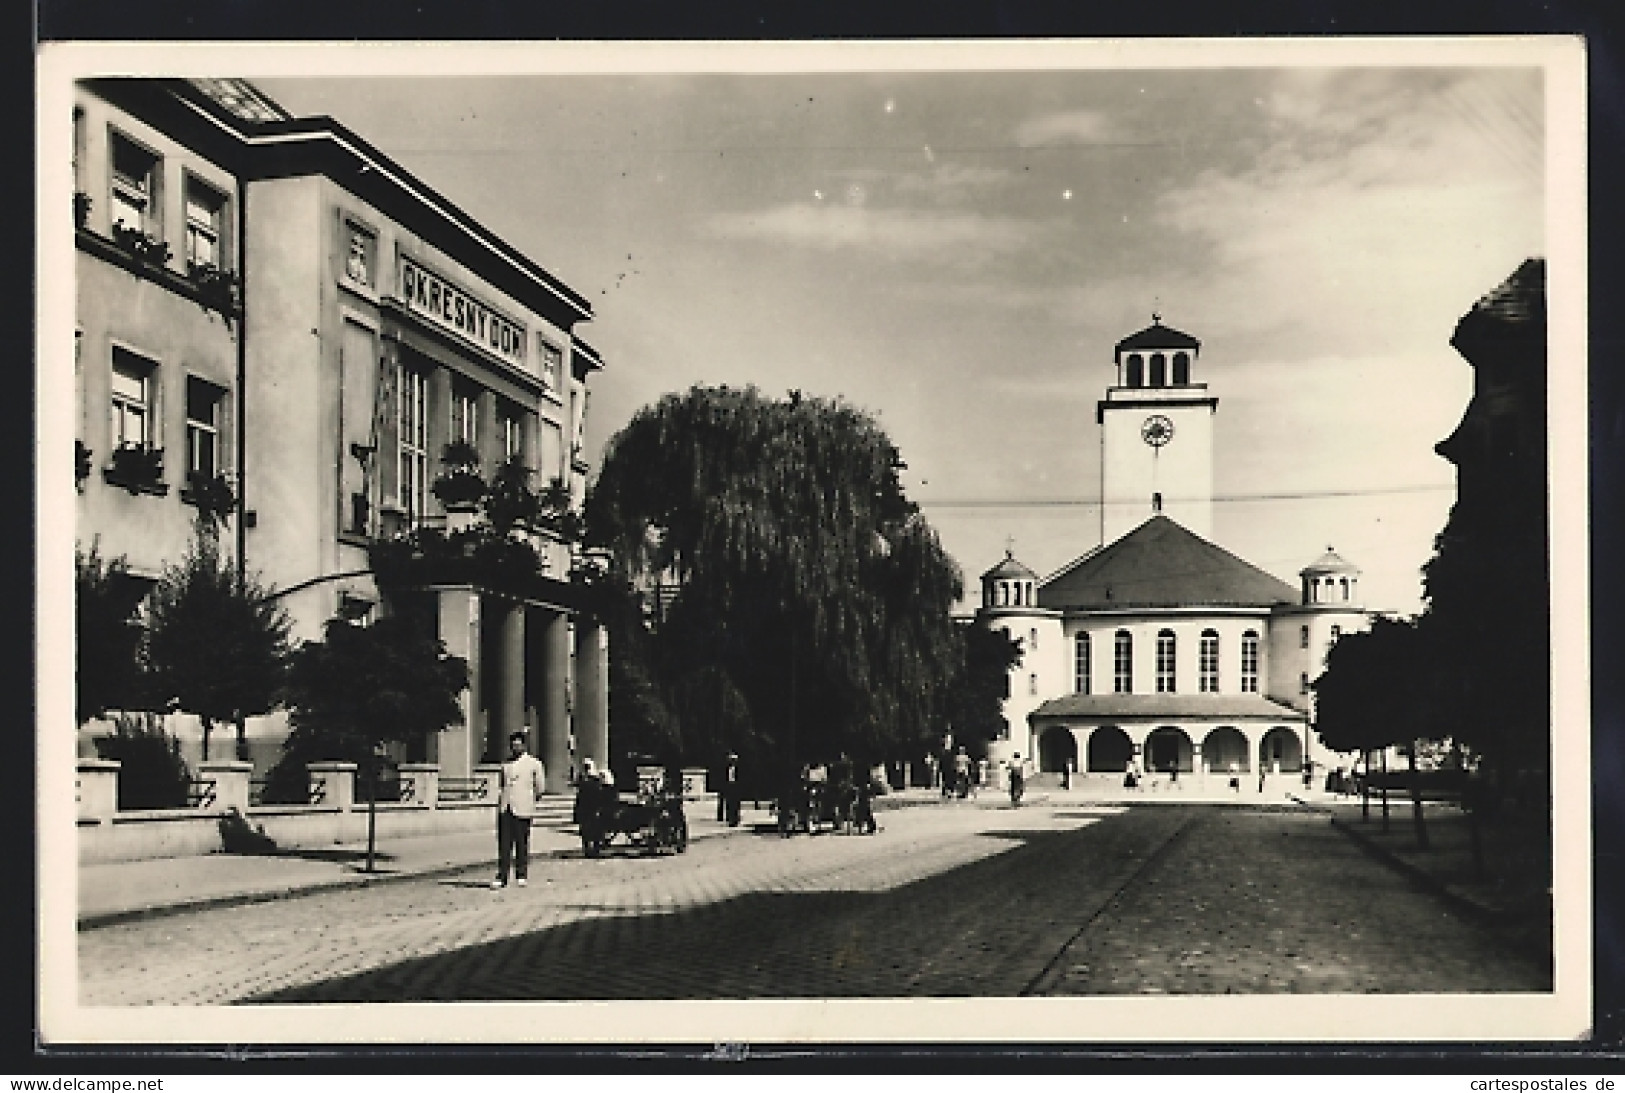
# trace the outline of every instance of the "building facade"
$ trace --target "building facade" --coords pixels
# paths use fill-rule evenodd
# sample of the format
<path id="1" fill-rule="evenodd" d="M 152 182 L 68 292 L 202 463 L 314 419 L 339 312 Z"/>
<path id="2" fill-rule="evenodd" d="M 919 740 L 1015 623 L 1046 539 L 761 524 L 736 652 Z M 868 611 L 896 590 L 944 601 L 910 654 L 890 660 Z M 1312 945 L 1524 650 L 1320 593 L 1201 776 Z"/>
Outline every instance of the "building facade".
<path id="1" fill-rule="evenodd" d="M 989 747 L 997 760 L 1034 759 L 1040 771 L 1116 775 L 1133 768 L 1149 773 L 1296 775 L 1306 766 L 1341 762 L 1314 739 L 1311 681 L 1323 670 L 1328 649 L 1341 635 L 1370 626 L 1358 592 L 1359 569 L 1331 550 L 1301 570 L 1297 589 L 1222 548 L 1189 524 L 1210 525 L 1212 500 L 1212 422 L 1218 403 L 1196 376 L 1198 341 L 1158 322 L 1117 344 L 1118 379 L 1101 403 L 1103 528 L 1118 532 L 1044 579 L 1010 555 L 983 575 L 978 624 L 1002 628 L 1022 645 L 1022 660 L 1011 669 L 1005 715 L 1010 735 Z"/>
<path id="2" fill-rule="evenodd" d="M 602 629 L 581 612 L 571 542 L 555 527 L 524 528 L 542 570 L 520 595 L 471 582 L 424 584 L 390 602 L 371 569 L 373 545 L 425 528 L 456 530 L 473 517 L 437 499 L 433 484 L 450 468 L 448 445 L 466 445 L 485 476 L 511 460 L 579 505 L 588 469 L 582 451 L 588 379 L 603 363 L 575 328 L 593 317 L 585 299 L 334 120 L 293 118 L 247 83 L 232 80 L 120 81 L 96 81 L 80 89 L 84 146 L 80 189 L 92 196 L 91 214 L 80 229 L 80 384 L 86 446 L 104 445 L 102 421 L 133 435 L 145 413 L 158 440 L 195 434 L 194 395 L 206 383 L 215 400 L 216 464 L 237 491 L 228 534 L 235 557 L 276 591 L 298 641 L 319 638 L 325 621 L 337 615 L 358 619 L 408 608 L 423 613 L 450 651 L 470 661 L 464 724 L 428 743 L 424 757 L 455 778 L 497 754 L 507 733 L 524 730 L 547 767 L 550 789 L 562 789 L 581 757 L 607 761 L 607 648 Z M 239 279 L 230 316 L 200 312 L 166 262 L 146 263 L 133 279 L 119 261 L 110 218 L 133 207 L 125 192 L 148 193 L 156 214 L 143 222 L 192 249 L 203 210 L 212 210 L 217 264 Z M 101 536 L 103 556 L 126 554 L 147 573 L 181 555 L 189 530 L 181 497 L 158 497 L 150 519 L 104 485 L 90 482 L 81 498 L 79 539 Z M 261 769 L 276 760 L 286 720 L 274 715 L 249 725 L 249 755 Z M 141 319 L 186 340 L 177 345 L 142 334 Z"/>

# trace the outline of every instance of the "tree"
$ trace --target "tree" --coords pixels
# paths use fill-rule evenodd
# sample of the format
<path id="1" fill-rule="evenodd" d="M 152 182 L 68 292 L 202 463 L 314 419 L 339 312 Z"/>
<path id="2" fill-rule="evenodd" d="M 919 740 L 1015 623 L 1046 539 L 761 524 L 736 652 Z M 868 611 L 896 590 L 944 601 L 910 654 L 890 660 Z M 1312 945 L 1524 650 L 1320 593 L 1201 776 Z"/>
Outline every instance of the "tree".
<path id="1" fill-rule="evenodd" d="M 418 741 L 464 720 L 458 697 L 469 684 L 468 662 L 447 652 L 443 644 L 410 619 L 397 614 L 365 627 L 337 617 L 326 622 L 323 642 L 305 642 L 291 657 L 287 687 L 291 730 L 284 744 L 284 754 L 270 778 L 276 790 L 295 784 L 302 799 L 306 784 L 306 763 L 317 760 L 345 760 L 357 763 L 371 784 L 378 751 L 386 743 Z M 375 809 L 370 808 L 367 867 L 371 871 L 375 839 Z"/>
<path id="2" fill-rule="evenodd" d="M 1021 661 L 1022 643 L 1010 637 L 1006 631 L 966 622 L 956 626 L 962 649 L 962 657 L 951 688 L 946 709 L 957 740 L 979 755 L 988 741 L 1000 738 L 1010 729 L 1002 713 L 1002 704 L 1009 696 L 1009 670 Z"/>
<path id="3" fill-rule="evenodd" d="M 600 476 L 587 502 L 587 542 L 609 549 L 613 565 L 605 586 L 622 604 L 606 611 L 619 678 L 646 678 L 649 699 L 635 706 L 644 730 L 657 726 L 688 759 L 716 760 L 722 747 L 737 749 L 745 763 L 789 765 L 847 754 L 868 759 L 902 753 L 940 721 L 960 653 L 948 611 L 963 589 L 960 573 L 901 487 L 899 453 L 872 418 L 840 402 L 791 395 L 776 401 L 750 389 L 695 388 L 643 409 L 610 443 Z M 611 711 L 618 740 L 630 705 L 617 700 Z"/>
<path id="4" fill-rule="evenodd" d="M 1414 621 L 1377 617 L 1370 631 L 1346 634 L 1333 645 L 1328 655 L 1326 671 L 1313 683 L 1317 694 L 1316 727 L 1326 747 L 1336 751 L 1358 751 L 1365 755 L 1397 744 L 1405 746 L 1410 757 L 1413 818 L 1419 845 L 1428 845 L 1415 762 L 1419 741 L 1438 734 L 1432 718 L 1430 663 L 1426 642 Z M 1387 819 L 1387 780 L 1382 787 L 1385 831 Z"/>
<path id="5" fill-rule="evenodd" d="M 76 720 L 80 725 L 111 710 L 138 710 L 146 703 L 142 695 L 140 663 L 143 630 L 136 616 L 144 585 L 130 577 L 123 557 L 104 563 L 96 543 L 86 552 L 76 547 Z"/>
<path id="6" fill-rule="evenodd" d="M 289 620 L 266 588 L 221 557 L 216 535 L 201 520 L 180 564 L 166 566 L 149 602 L 146 662 L 158 695 L 174 708 L 197 715 L 202 726 L 204 759 L 208 758 L 211 732 L 218 722 L 236 723 L 238 756 L 244 756 L 243 719 L 275 710 L 280 696 L 288 647 Z"/>

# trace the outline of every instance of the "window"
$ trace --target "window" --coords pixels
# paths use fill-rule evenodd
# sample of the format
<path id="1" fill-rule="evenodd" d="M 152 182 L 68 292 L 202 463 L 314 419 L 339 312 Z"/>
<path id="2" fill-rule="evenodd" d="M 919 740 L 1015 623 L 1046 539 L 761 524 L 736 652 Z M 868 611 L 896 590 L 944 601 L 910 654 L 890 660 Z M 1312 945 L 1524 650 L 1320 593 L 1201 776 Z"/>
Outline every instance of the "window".
<path id="1" fill-rule="evenodd" d="M 1310 643 L 1310 630 L 1308 625 L 1304 625 L 1300 627 L 1300 648 L 1307 649 Z"/>
<path id="2" fill-rule="evenodd" d="M 1199 647 L 1199 690 L 1204 693 L 1217 693 L 1219 689 L 1219 635 L 1215 630 L 1207 629 L 1202 632 Z"/>
<path id="3" fill-rule="evenodd" d="M 1030 649 L 1036 650 L 1038 646 L 1038 632 L 1035 627 L 1030 630 Z"/>
<path id="4" fill-rule="evenodd" d="M 157 156 L 117 133 L 111 135 L 111 156 L 112 166 L 110 216 L 113 223 L 123 223 L 126 227 L 150 232 L 149 223 L 156 224 L 157 204 L 155 198 L 159 161 Z"/>
<path id="5" fill-rule="evenodd" d="M 1337 624 L 1332 624 L 1330 628 L 1330 641 L 1334 643 L 1341 637 L 1341 627 Z"/>
<path id="6" fill-rule="evenodd" d="M 454 391 L 451 403 L 452 416 L 451 427 L 451 440 L 463 442 L 477 448 L 478 442 L 478 412 L 479 408 L 478 391 L 471 387 L 459 385 Z"/>
<path id="7" fill-rule="evenodd" d="M 1121 694 L 1132 693 L 1132 635 L 1127 631 L 1118 631 L 1115 636 L 1114 651 L 1114 692 Z"/>
<path id="8" fill-rule="evenodd" d="M 1144 371 L 1143 358 L 1138 354 L 1131 354 L 1127 360 L 1126 377 L 1127 386 L 1134 388 L 1142 387 L 1144 383 Z"/>
<path id="9" fill-rule="evenodd" d="M 1029 684 L 1028 691 L 1029 695 L 1038 695 L 1038 682 L 1036 673 L 1029 674 Z"/>
<path id="10" fill-rule="evenodd" d="M 224 195 L 197 180 L 188 178 L 186 185 L 186 258 L 189 264 L 223 267 L 223 248 L 221 242 L 222 223 L 225 204 Z"/>
<path id="11" fill-rule="evenodd" d="M 1350 597 L 1350 584 L 1348 578 L 1340 578 L 1341 597 L 1343 601 L 1348 601 Z"/>
<path id="12" fill-rule="evenodd" d="M 540 343 L 540 357 L 542 368 L 542 379 L 549 390 L 558 390 L 562 384 L 562 351 L 557 347 L 542 339 Z"/>
<path id="13" fill-rule="evenodd" d="M 499 433 L 502 444 L 503 460 L 523 460 L 523 421 L 516 407 L 505 405 L 499 411 Z"/>
<path id="14" fill-rule="evenodd" d="M 1300 694 L 1305 695 L 1309 694 L 1309 678 L 1306 672 L 1300 674 Z"/>
<path id="15" fill-rule="evenodd" d="M 1184 351 L 1174 354 L 1173 363 L 1173 384 L 1182 386 L 1190 384 L 1190 355 Z"/>
<path id="16" fill-rule="evenodd" d="M 1075 692 L 1086 695 L 1091 693 L 1090 638 L 1088 633 L 1079 633 L 1075 639 Z"/>
<path id="17" fill-rule="evenodd" d="M 1259 689 L 1258 683 L 1259 663 L 1259 636 L 1255 631 L 1249 630 L 1242 636 L 1241 653 L 1241 691 L 1249 693 L 1257 693 Z"/>
<path id="18" fill-rule="evenodd" d="M 1167 379 L 1166 356 L 1161 353 L 1154 353 L 1150 359 L 1150 387 L 1162 387 L 1167 385 Z"/>
<path id="19" fill-rule="evenodd" d="M 187 379 L 186 397 L 187 473 L 211 479 L 221 472 L 220 446 L 221 412 L 225 393 L 221 388 L 189 375 Z"/>
<path id="20" fill-rule="evenodd" d="M 1176 693 L 1176 671 L 1175 667 L 1176 649 L 1176 638 L 1173 632 L 1167 629 L 1158 632 L 1156 648 L 1156 689 L 1158 693 Z"/>
<path id="21" fill-rule="evenodd" d="M 426 373 L 403 367 L 398 391 L 397 412 L 397 447 L 398 457 L 397 502 L 406 513 L 409 524 L 417 521 L 426 510 L 428 441 L 426 415 L 428 383 Z"/>
<path id="22" fill-rule="evenodd" d="M 151 393 L 155 364 L 123 349 L 114 348 L 111 375 L 111 446 L 116 447 L 128 445 L 148 445 L 153 443 Z"/>

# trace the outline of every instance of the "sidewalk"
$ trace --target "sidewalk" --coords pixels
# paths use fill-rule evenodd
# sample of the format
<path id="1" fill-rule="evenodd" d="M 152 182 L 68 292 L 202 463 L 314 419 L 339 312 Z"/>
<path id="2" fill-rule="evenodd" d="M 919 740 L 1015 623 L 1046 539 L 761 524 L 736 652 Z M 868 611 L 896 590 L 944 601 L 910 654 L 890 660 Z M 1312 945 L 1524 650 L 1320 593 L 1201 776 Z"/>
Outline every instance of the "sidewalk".
<path id="1" fill-rule="evenodd" d="M 216 854 L 81 865 L 78 869 L 78 928 L 84 930 L 130 920 L 204 908 L 280 899 L 330 889 L 452 874 L 479 867 L 495 868 L 496 850 L 494 831 L 465 832 L 380 841 L 372 873 L 365 872 L 366 841 L 266 855 Z M 573 825 L 553 821 L 532 827 L 531 857 L 542 858 L 580 852 L 580 841 Z M 746 810 L 740 827 L 730 829 L 699 808 L 688 809 L 691 841 L 751 830 L 753 823 L 771 823 L 770 813 Z"/>

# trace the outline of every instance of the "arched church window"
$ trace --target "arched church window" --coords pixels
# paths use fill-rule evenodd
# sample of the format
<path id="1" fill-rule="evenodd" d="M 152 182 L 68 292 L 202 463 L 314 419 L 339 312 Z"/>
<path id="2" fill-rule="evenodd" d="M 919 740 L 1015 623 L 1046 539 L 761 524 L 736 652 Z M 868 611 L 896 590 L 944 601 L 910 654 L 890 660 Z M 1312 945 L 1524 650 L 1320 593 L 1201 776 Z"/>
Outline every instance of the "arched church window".
<path id="1" fill-rule="evenodd" d="M 1138 354 L 1132 354 L 1127 358 L 1126 375 L 1126 384 L 1132 388 L 1138 388 L 1144 386 L 1144 371 L 1143 358 Z"/>
<path id="2" fill-rule="evenodd" d="M 1348 578 L 1345 577 L 1340 579 L 1342 600 L 1346 602 L 1350 597 L 1350 584 Z"/>
<path id="3" fill-rule="evenodd" d="M 1167 385 L 1166 356 L 1161 353 L 1155 353 L 1150 356 L 1150 387 L 1162 387 Z"/>
<path id="4" fill-rule="evenodd" d="M 1090 678 L 1090 638 L 1087 632 L 1077 634 L 1075 640 L 1075 692 L 1086 695 L 1091 693 Z"/>
<path id="5" fill-rule="evenodd" d="M 1204 693 L 1217 693 L 1219 689 L 1219 636 L 1216 630 L 1206 628 L 1201 635 L 1199 650 L 1199 690 Z"/>
<path id="6" fill-rule="evenodd" d="M 1259 653 L 1259 636 L 1256 631 L 1248 630 L 1243 634 L 1241 648 L 1241 691 L 1249 693 L 1258 693 Z"/>
<path id="7" fill-rule="evenodd" d="M 1030 649 L 1036 650 L 1038 646 L 1038 631 L 1034 628 L 1030 628 Z"/>
<path id="8" fill-rule="evenodd" d="M 1300 626 L 1300 648 L 1306 649 L 1309 647 L 1310 631 L 1307 625 Z"/>
<path id="9" fill-rule="evenodd" d="M 1114 661 L 1114 692 L 1121 694 L 1132 693 L 1132 669 L 1133 641 L 1132 636 L 1127 630 L 1119 630 L 1115 636 Z"/>
<path id="10" fill-rule="evenodd" d="M 1174 693 L 1176 689 L 1176 638 L 1173 631 L 1165 629 L 1158 632 L 1156 648 L 1156 689 L 1158 693 Z"/>
<path id="11" fill-rule="evenodd" d="M 1337 624 L 1332 624 L 1330 627 L 1330 640 L 1334 643 L 1341 637 L 1341 627 Z"/>
<path id="12" fill-rule="evenodd" d="M 1190 355 L 1184 351 L 1174 354 L 1173 363 L 1173 384 L 1182 386 L 1190 384 Z"/>

